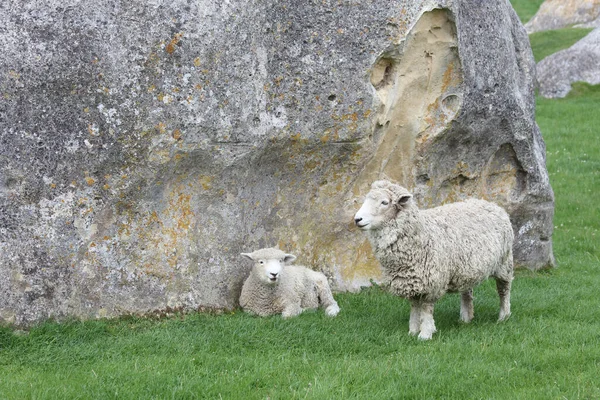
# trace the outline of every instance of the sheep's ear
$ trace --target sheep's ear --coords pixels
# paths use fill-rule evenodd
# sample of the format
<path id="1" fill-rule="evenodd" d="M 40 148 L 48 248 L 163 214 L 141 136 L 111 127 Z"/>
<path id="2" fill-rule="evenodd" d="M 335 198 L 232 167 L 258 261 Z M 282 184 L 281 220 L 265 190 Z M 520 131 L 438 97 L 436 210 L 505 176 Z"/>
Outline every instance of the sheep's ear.
<path id="1" fill-rule="evenodd" d="M 295 256 L 291 254 L 285 254 L 284 259 L 284 263 L 288 264 L 291 263 L 296 260 L 296 256 Z"/>
<path id="2" fill-rule="evenodd" d="M 241 253 L 240 255 L 249 259 L 253 261 L 255 260 L 252 257 L 251 253 Z"/>
<path id="3" fill-rule="evenodd" d="M 397 203 L 398 203 L 398 205 L 403 207 L 406 206 L 412 197 L 412 195 L 410 194 L 403 194 L 405 195 L 401 195 Z"/>

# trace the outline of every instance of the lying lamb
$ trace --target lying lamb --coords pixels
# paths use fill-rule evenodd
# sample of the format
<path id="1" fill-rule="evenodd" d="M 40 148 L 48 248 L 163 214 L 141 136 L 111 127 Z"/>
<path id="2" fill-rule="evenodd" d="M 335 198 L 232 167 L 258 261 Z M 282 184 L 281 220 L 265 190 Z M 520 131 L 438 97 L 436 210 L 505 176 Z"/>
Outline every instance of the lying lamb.
<path id="1" fill-rule="evenodd" d="M 243 285 L 240 300 L 240 304 L 244 311 L 262 316 L 266 316 L 281 313 L 283 318 L 298 316 L 304 309 L 317 309 L 321 303 L 327 316 L 336 316 L 340 310 L 332 295 L 327 279 L 324 274 L 301 266 L 294 266 L 290 265 L 297 257 L 274 248 L 267 248 L 248 253 L 240 254 L 253 261 L 254 265 L 249 276 Z"/>
<path id="2" fill-rule="evenodd" d="M 447 292 L 461 292 L 460 321 L 470 322 L 473 317 L 473 288 L 489 277 L 494 277 L 500 299 L 500 322 L 510 317 L 510 292 L 513 275 L 513 259 L 512 255 L 513 231 L 509 217 L 503 209 L 490 202 L 472 199 L 425 210 L 419 210 L 412 199 L 412 195 L 403 187 L 386 181 L 376 181 L 372 185 L 364 203 L 355 216 L 355 224 L 367 233 L 375 254 L 389 278 L 392 292 L 409 300 L 411 304 L 409 333 L 425 340 L 430 339 L 436 330 L 433 317 L 434 303 Z"/>

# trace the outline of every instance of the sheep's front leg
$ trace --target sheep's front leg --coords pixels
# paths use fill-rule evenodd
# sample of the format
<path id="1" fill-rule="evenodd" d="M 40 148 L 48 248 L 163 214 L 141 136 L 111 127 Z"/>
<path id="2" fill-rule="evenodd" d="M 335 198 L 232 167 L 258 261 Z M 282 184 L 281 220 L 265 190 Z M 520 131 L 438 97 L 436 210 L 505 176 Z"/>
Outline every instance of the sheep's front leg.
<path id="1" fill-rule="evenodd" d="M 339 313 L 340 309 L 336 302 L 336 304 L 329 305 L 325 310 L 325 314 L 330 317 L 334 317 L 335 316 Z"/>
<path id="2" fill-rule="evenodd" d="M 289 318 L 294 317 L 302 313 L 303 309 L 301 307 L 299 303 L 290 303 L 285 305 L 282 313 L 282 317 L 285 318 Z"/>
<path id="3" fill-rule="evenodd" d="M 413 336 L 419 334 L 420 330 L 420 302 L 415 300 L 411 300 L 411 307 L 409 323 L 409 335 Z"/>
<path id="4" fill-rule="evenodd" d="M 420 328 L 419 339 L 424 340 L 428 340 L 432 338 L 433 333 L 435 333 L 436 329 L 433 316 L 434 303 L 422 303 L 420 310 Z"/>
<path id="5" fill-rule="evenodd" d="M 460 318 L 460 322 L 461 321 L 465 323 L 469 323 L 473 319 L 474 315 L 473 298 L 473 290 L 469 289 L 461 294 Z"/>

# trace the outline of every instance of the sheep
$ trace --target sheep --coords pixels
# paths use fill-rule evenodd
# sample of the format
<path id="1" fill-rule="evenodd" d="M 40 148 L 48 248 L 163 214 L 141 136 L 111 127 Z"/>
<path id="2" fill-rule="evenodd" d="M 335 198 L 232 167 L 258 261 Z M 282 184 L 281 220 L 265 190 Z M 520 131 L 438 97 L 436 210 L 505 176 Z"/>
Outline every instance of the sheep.
<path id="1" fill-rule="evenodd" d="M 510 315 L 510 293 L 513 276 L 513 264 L 512 247 L 514 235 L 509 217 L 505 210 L 495 204 L 483 200 L 471 199 L 424 210 L 418 208 L 408 190 L 396 184 L 383 180 L 374 182 L 363 204 L 355 216 L 354 222 L 367 236 L 389 282 L 392 293 L 410 300 L 409 335 L 416 335 L 423 340 L 429 340 L 436 331 L 433 315 L 434 303 L 447 292 L 461 292 L 460 321 L 467 323 L 474 317 L 473 303 L 473 288 L 489 277 L 495 278 L 500 301 L 499 321 L 505 321 Z"/>
<path id="2" fill-rule="evenodd" d="M 297 258 L 295 256 L 274 248 L 267 248 L 248 253 L 241 253 L 241 255 L 253 261 L 254 265 L 248 277 L 243 285 L 239 302 L 244 311 L 261 316 L 267 316 L 281 313 L 283 318 L 287 318 L 297 316 L 305 310 L 318 308 L 320 303 L 324 309 L 327 316 L 334 317 L 339 313 L 340 309 L 332 294 L 326 277 L 323 273 L 311 270 L 305 267 L 289 265 Z"/>

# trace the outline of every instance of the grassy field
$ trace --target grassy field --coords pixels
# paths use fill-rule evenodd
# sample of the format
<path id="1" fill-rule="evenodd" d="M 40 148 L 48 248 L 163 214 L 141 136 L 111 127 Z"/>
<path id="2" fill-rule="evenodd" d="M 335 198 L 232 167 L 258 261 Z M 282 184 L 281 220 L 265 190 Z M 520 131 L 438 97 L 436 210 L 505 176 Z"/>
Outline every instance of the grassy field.
<path id="1" fill-rule="evenodd" d="M 537 118 L 547 144 L 547 164 L 556 197 L 554 245 L 558 268 L 541 272 L 518 271 L 513 288 L 513 316 L 505 323 L 497 324 L 498 302 L 492 280 L 475 290 L 475 319 L 469 326 L 458 323 L 459 297 L 449 294 L 436 306 L 436 322 L 439 332 L 427 343 L 408 336 L 408 303 L 374 287 L 357 294 L 336 294 L 342 311 L 336 319 L 327 319 L 322 312 L 310 312 L 288 321 L 278 317 L 259 319 L 237 312 L 221 315 L 197 314 L 158 320 L 132 318 L 59 324 L 46 323 L 24 334 L 0 327 L 0 399 L 174 398 L 255 399 L 390 399 L 394 398 L 579 399 L 600 398 L 600 270 L 600 137 L 597 130 L 600 125 L 600 87 L 578 84 L 568 98 L 557 100 L 537 99 Z"/>
<path id="2" fill-rule="evenodd" d="M 520 18 L 523 23 L 525 23 L 531 19 L 535 14 L 544 0 L 510 0 L 511 4 L 516 11 Z"/>
<path id="3" fill-rule="evenodd" d="M 560 50 L 568 48 L 592 31 L 592 29 L 574 28 L 566 28 L 564 29 L 547 31 L 537 32 L 530 35 L 530 40 L 536 62 L 540 61 L 544 58 Z"/>
<path id="4" fill-rule="evenodd" d="M 544 58 L 558 51 L 569 47 L 592 31 L 592 29 L 578 28 L 566 28 L 556 30 L 537 32 L 530 35 L 530 40 L 536 62 L 538 62 Z M 525 23 L 530 20 L 537 11 L 544 0 L 512 0 L 511 2 L 522 22 Z"/>

